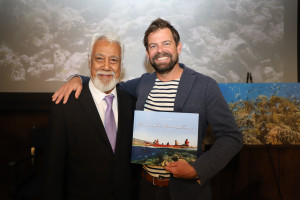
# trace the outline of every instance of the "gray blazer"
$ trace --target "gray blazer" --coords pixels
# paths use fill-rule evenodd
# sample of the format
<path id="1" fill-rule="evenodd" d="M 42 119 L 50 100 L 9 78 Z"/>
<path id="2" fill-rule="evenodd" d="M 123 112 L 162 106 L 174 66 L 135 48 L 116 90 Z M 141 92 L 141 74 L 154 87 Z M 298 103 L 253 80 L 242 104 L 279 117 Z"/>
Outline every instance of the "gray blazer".
<path id="1" fill-rule="evenodd" d="M 203 152 L 201 148 L 198 149 L 196 162 L 192 164 L 196 170 L 201 181 L 201 185 L 198 184 L 196 180 L 187 180 L 177 179 L 172 177 L 170 183 L 170 190 L 172 199 L 211 199 L 211 189 L 208 181 L 221 170 L 225 167 L 228 162 L 239 152 L 243 144 L 243 138 L 238 128 L 234 118 L 215 80 L 180 64 L 184 70 L 180 80 L 174 106 L 174 112 L 199 113 L 198 147 L 202 146 L 204 136 L 208 125 L 210 125 L 216 140 L 209 151 Z M 156 77 L 156 73 L 147 73 L 138 78 L 120 84 L 120 86 L 137 98 L 136 109 L 143 110 L 146 99 L 154 84 Z"/>

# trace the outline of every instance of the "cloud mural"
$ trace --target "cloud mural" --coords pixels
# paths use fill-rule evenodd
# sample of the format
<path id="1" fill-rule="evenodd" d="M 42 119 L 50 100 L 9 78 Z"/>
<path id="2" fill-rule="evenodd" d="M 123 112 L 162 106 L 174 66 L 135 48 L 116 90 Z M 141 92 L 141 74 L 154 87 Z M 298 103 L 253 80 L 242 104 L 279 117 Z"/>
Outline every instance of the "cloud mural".
<path id="1" fill-rule="evenodd" d="M 183 45 L 180 61 L 199 72 L 210 76 L 220 83 L 234 83 L 245 82 L 247 72 L 251 72 L 255 82 L 285 82 L 289 79 L 284 72 L 288 69 L 284 62 L 284 0 L 265 0 L 259 1 L 243 0 L 239 1 L 225 0 L 218 1 L 194 0 L 189 1 L 155 0 L 136 1 L 122 0 L 105 1 L 89 0 L 84 1 L 74 0 L 16 0 L 12 1 L 0 0 L 0 21 L 1 25 L 0 42 L 0 71 L 5 77 L 0 81 L 23 81 L 25 86 L 27 81 L 35 80 L 48 83 L 54 81 L 65 81 L 70 75 L 78 73 L 88 75 L 88 47 L 91 35 L 95 33 L 110 31 L 117 32 L 123 39 L 125 46 L 125 55 L 124 64 L 126 71 L 124 80 L 138 77 L 149 70 L 146 60 L 146 54 L 142 41 L 144 32 L 151 21 L 158 17 L 169 20 L 179 31 Z M 57 88 L 49 88 L 49 91 L 53 91 Z"/>

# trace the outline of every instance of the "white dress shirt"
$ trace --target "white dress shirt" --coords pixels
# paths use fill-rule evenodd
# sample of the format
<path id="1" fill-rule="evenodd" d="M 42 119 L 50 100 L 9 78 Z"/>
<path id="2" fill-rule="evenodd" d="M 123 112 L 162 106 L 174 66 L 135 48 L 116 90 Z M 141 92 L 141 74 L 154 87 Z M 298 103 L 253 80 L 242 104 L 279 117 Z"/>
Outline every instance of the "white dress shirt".
<path id="1" fill-rule="evenodd" d="M 95 103 L 99 114 L 102 121 L 103 125 L 105 124 L 105 114 L 107 106 L 107 104 L 105 100 L 104 99 L 105 96 L 112 94 L 114 95 L 112 110 L 113 109 L 116 125 L 117 130 L 118 128 L 118 104 L 117 93 L 116 88 L 113 89 L 110 94 L 107 94 L 97 89 L 94 85 L 91 79 L 89 82 L 89 88 L 90 90 Z"/>

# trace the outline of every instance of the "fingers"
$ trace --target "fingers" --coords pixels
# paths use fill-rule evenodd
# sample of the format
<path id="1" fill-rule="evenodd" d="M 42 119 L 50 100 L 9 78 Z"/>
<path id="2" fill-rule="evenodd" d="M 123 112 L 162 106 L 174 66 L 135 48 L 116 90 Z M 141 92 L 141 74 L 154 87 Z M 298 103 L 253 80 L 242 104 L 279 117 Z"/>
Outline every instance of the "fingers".
<path id="1" fill-rule="evenodd" d="M 79 85 L 77 88 L 77 89 L 75 93 L 75 98 L 78 99 L 83 87 L 81 86 L 83 85 Z"/>
<path id="2" fill-rule="evenodd" d="M 183 160 L 179 159 L 181 160 L 179 160 L 175 162 L 168 163 L 166 167 L 164 168 L 168 171 L 173 174 L 174 177 L 179 178 L 189 179 L 197 177 L 197 173 L 196 171 L 187 161 Z"/>
<path id="3" fill-rule="evenodd" d="M 63 97 L 62 95 L 59 95 L 56 100 L 55 103 L 58 104 L 59 104 Z"/>
<path id="4" fill-rule="evenodd" d="M 179 166 L 180 168 L 180 162 L 182 161 L 178 161 L 174 162 L 168 162 L 166 165 L 165 169 L 173 174 L 174 177 L 176 177 L 175 171 L 176 172 L 178 168 Z"/>
<path id="5" fill-rule="evenodd" d="M 63 94 L 65 89 L 65 83 L 63 86 L 56 91 L 52 97 L 52 101 L 56 101 L 55 102 L 57 105 L 61 100 L 63 98 Z"/>
<path id="6" fill-rule="evenodd" d="M 82 86 L 81 79 L 78 77 L 74 77 L 67 82 L 60 88 L 56 91 L 52 97 L 52 101 L 55 101 L 56 104 L 60 103 L 63 98 L 63 104 L 66 104 L 70 95 L 73 92 L 71 91 L 76 91 L 75 93 L 75 97 L 78 98 L 82 90 Z"/>
<path id="7" fill-rule="evenodd" d="M 183 159 L 178 159 L 178 161 L 173 162 L 169 162 L 167 166 L 174 167 L 180 165 L 185 165 L 189 163 L 185 160 Z"/>
<path id="8" fill-rule="evenodd" d="M 166 163 L 165 170 L 166 170 L 173 174 L 174 178 L 175 177 L 177 176 L 174 174 L 176 170 L 176 168 L 178 165 L 178 161 L 176 162 L 170 162 Z"/>
<path id="9" fill-rule="evenodd" d="M 61 102 L 60 101 L 64 98 L 67 88 L 66 85 L 67 83 L 63 85 L 58 91 L 59 93 L 57 99 L 55 103 L 57 104 Z M 63 103 L 65 103 L 64 101 Z"/>
<path id="10" fill-rule="evenodd" d="M 165 165 L 167 165 L 167 167 L 173 167 L 177 166 L 177 162 L 169 162 Z"/>
<path id="11" fill-rule="evenodd" d="M 53 102 L 56 101 L 60 94 L 61 89 L 62 91 L 63 86 L 56 91 L 55 92 L 52 96 L 52 100 Z"/>
<path id="12" fill-rule="evenodd" d="M 169 165 L 165 167 L 165 170 L 170 171 L 168 172 L 172 173 L 172 174 L 176 179 L 178 177 L 176 172 L 177 170 L 175 166 L 171 166 Z"/>
<path id="13" fill-rule="evenodd" d="M 56 101 L 56 100 L 58 96 L 57 90 L 52 96 L 52 100 L 53 102 Z"/>
<path id="14" fill-rule="evenodd" d="M 69 87 L 67 88 L 66 89 L 64 92 L 63 99 L 63 104 L 66 104 L 71 93 L 73 91 L 72 88 Z"/>

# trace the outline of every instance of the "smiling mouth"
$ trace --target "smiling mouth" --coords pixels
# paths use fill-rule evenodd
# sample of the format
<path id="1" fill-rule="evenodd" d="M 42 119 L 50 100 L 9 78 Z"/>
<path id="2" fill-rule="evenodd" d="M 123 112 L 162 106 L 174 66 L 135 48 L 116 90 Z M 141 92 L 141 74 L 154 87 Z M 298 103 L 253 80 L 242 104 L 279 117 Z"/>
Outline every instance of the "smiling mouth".
<path id="1" fill-rule="evenodd" d="M 168 59 L 168 57 L 167 57 L 161 57 L 156 59 L 159 61 Z"/>
<path id="2" fill-rule="evenodd" d="M 99 78 L 102 78 L 107 79 L 113 77 L 113 75 L 110 75 L 98 74 Z"/>
<path id="3" fill-rule="evenodd" d="M 97 75 L 100 79 L 112 79 L 110 78 L 114 77 L 114 73 L 112 72 L 99 72 L 98 70 Z"/>

